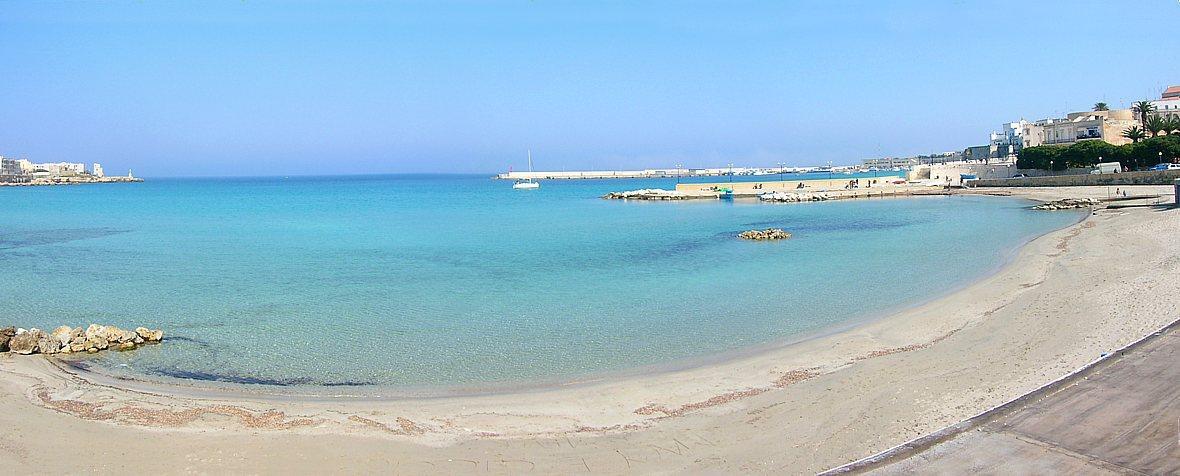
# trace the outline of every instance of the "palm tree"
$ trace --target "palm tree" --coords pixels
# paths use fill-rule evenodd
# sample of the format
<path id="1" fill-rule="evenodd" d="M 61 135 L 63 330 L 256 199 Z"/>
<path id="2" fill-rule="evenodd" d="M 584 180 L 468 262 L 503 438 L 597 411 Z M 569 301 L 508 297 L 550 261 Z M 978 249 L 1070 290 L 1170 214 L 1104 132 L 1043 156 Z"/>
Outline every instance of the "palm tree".
<path id="1" fill-rule="evenodd" d="M 1131 126 L 1123 131 L 1122 136 L 1133 141 L 1134 144 L 1141 140 L 1147 137 L 1145 133 L 1139 126 Z"/>
<path id="2" fill-rule="evenodd" d="M 1144 101 L 1139 101 L 1133 104 L 1133 109 L 1135 113 L 1139 115 L 1140 121 L 1142 124 L 1146 125 L 1148 121 L 1148 116 L 1155 111 L 1155 107 L 1149 100 L 1142 100 Z"/>
<path id="3" fill-rule="evenodd" d="M 1107 103 L 1103 102 L 1097 102 L 1093 107 L 1094 112 L 1095 111 L 1108 111 L 1109 109 Z"/>
<path id="4" fill-rule="evenodd" d="M 1151 133 L 1152 138 L 1156 136 L 1161 132 L 1166 130 L 1166 125 L 1164 120 L 1158 116 L 1150 116 L 1144 124 L 1144 128 Z"/>
<path id="5" fill-rule="evenodd" d="M 1164 119 L 1164 132 L 1169 135 L 1180 134 L 1180 117 L 1174 115 L 1170 115 Z"/>

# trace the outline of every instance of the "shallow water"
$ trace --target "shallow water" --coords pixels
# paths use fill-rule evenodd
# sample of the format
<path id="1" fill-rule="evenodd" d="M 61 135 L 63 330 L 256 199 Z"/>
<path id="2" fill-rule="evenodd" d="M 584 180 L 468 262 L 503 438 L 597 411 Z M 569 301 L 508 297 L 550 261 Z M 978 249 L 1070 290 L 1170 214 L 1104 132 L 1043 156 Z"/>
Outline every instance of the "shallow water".
<path id="1" fill-rule="evenodd" d="M 510 183 L 472 176 L 367 176 L 363 177 L 150 180 L 141 184 L 0 188 L 0 299 L 6 311 L 0 322 L 46 328 L 95 322 L 164 328 L 170 338 L 164 345 L 94 358 L 92 364 L 137 375 L 262 384 L 430 386 L 561 379 L 698 357 L 788 338 L 904 306 L 961 285 L 994 269 L 1025 240 L 1076 221 L 1079 214 L 1034 212 L 1021 200 L 991 197 L 933 197 L 768 205 L 753 201 L 624 202 L 598 199 L 606 191 L 673 186 L 673 180 L 548 181 L 537 191 L 512 191 Z M 759 243 L 736 240 L 735 234 L 747 228 L 781 227 L 795 234 L 788 242 Z"/>

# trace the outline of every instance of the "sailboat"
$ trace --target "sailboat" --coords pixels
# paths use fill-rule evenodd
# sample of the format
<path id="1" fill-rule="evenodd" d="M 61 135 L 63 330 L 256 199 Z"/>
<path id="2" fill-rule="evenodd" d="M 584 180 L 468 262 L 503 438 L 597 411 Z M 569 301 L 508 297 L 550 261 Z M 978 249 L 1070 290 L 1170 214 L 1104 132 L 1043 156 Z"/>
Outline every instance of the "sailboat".
<path id="1" fill-rule="evenodd" d="M 540 186 L 539 182 L 535 181 L 531 176 L 517 181 L 513 185 L 513 189 L 538 189 Z M 528 152 L 528 165 L 530 176 L 533 171 L 531 157 L 531 148 Z"/>

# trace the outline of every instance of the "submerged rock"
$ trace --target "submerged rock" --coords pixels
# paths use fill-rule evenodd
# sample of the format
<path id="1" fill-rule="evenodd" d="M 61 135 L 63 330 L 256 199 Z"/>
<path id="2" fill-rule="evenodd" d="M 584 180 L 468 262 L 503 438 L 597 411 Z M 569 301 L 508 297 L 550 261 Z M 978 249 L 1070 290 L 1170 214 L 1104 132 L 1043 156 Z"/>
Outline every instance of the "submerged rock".
<path id="1" fill-rule="evenodd" d="M 790 238 L 791 234 L 781 229 L 774 228 L 763 230 L 751 230 L 743 232 L 738 235 L 739 238 L 743 239 L 759 241 L 772 240 L 778 240 Z"/>

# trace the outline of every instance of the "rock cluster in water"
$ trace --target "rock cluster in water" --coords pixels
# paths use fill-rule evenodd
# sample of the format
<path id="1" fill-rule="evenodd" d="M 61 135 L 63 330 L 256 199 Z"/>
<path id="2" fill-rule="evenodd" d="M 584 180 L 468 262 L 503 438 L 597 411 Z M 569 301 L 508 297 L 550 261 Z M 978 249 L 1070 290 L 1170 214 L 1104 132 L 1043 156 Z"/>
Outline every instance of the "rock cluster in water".
<path id="1" fill-rule="evenodd" d="M 789 192 L 776 191 L 759 195 L 759 199 L 763 201 L 780 202 L 794 202 L 817 201 L 822 201 L 832 199 L 829 194 L 822 192 L 795 193 Z"/>
<path id="2" fill-rule="evenodd" d="M 163 331 L 138 327 L 134 331 L 121 329 L 115 326 L 105 326 L 92 324 L 85 329 L 78 327 L 61 326 L 48 333 L 36 328 L 28 329 L 10 327 L 0 328 L 0 353 L 5 351 L 21 354 L 64 354 L 84 352 L 93 353 L 108 349 L 124 351 L 134 349 L 145 344 L 160 342 L 163 338 Z"/>
<path id="3" fill-rule="evenodd" d="M 1033 209 L 1040 210 L 1059 210 L 1070 209 L 1087 208 L 1099 205 L 1101 203 L 1100 200 L 1093 198 L 1067 198 L 1034 206 Z"/>
<path id="4" fill-rule="evenodd" d="M 603 196 L 604 199 L 625 199 L 648 200 L 682 200 L 694 198 L 699 198 L 692 195 L 686 194 L 680 192 L 661 189 L 642 189 L 638 190 L 618 192 L 611 192 Z"/>
<path id="5" fill-rule="evenodd" d="M 790 238 L 791 234 L 781 229 L 773 228 L 763 230 L 754 230 L 744 231 L 737 236 L 742 239 L 759 241 L 772 240 L 778 240 Z"/>

